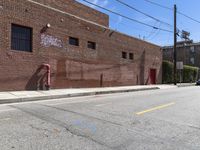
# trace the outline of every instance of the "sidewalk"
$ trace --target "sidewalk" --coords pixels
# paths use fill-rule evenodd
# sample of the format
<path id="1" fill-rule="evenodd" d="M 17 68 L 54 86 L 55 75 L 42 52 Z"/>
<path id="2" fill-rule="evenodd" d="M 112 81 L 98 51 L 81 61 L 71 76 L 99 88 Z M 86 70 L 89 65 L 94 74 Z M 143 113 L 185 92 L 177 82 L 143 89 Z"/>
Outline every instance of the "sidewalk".
<path id="1" fill-rule="evenodd" d="M 0 92 L 0 104 L 10 103 L 25 102 L 29 101 L 46 100 L 52 99 L 65 98 L 83 96 L 88 96 L 104 94 L 121 93 L 126 92 L 143 91 L 148 90 L 165 89 L 172 88 L 176 88 L 179 86 L 169 85 L 146 85 L 144 86 L 132 86 L 114 87 L 94 88 L 68 89 L 61 89 L 46 91 L 22 91 L 4 92 Z"/>

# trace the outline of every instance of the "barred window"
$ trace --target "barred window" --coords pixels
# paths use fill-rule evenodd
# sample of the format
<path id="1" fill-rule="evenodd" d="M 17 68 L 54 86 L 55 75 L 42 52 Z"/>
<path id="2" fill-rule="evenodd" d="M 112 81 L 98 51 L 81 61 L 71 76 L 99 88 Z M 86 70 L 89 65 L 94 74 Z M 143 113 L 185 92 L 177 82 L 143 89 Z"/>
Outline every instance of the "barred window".
<path id="1" fill-rule="evenodd" d="M 123 59 L 127 59 L 127 52 L 122 52 L 122 57 Z"/>
<path id="2" fill-rule="evenodd" d="M 132 60 L 134 59 L 134 54 L 133 53 L 129 53 L 129 59 Z"/>
<path id="3" fill-rule="evenodd" d="M 69 38 L 69 43 L 70 45 L 79 46 L 79 39 L 78 38 L 70 37 Z"/>
<path id="4" fill-rule="evenodd" d="M 16 50 L 23 51 L 32 52 L 32 28 L 20 26 L 21 25 L 12 24 L 11 31 L 11 48 L 12 50 Z"/>
<path id="5" fill-rule="evenodd" d="M 88 41 L 88 48 L 93 49 L 95 50 L 96 48 L 96 43 L 94 42 Z"/>

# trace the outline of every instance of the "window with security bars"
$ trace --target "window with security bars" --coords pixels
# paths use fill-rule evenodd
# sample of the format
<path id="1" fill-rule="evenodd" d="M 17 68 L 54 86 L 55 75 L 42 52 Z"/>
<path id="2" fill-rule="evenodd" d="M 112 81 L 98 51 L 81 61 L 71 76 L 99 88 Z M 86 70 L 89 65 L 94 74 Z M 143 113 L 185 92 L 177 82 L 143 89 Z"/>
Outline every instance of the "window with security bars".
<path id="1" fill-rule="evenodd" d="M 12 24 L 11 31 L 11 49 L 14 50 L 30 52 L 32 52 L 32 28 L 22 26 L 14 24 Z"/>
<path id="2" fill-rule="evenodd" d="M 129 53 L 129 59 L 132 60 L 134 59 L 134 54 L 133 53 Z"/>
<path id="3" fill-rule="evenodd" d="M 74 37 L 69 37 L 69 43 L 70 45 L 79 46 L 79 39 Z"/>
<path id="4" fill-rule="evenodd" d="M 123 59 L 127 59 L 127 52 L 122 52 L 122 57 Z"/>
<path id="5" fill-rule="evenodd" d="M 96 43 L 94 42 L 88 41 L 88 48 L 93 49 L 95 50 L 96 48 Z"/>

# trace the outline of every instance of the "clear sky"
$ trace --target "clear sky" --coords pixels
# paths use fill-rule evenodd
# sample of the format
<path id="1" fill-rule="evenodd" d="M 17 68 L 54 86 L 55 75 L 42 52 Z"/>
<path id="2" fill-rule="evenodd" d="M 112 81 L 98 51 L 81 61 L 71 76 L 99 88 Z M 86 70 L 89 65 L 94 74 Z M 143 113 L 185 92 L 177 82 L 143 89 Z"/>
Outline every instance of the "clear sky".
<path id="1" fill-rule="evenodd" d="M 143 39 L 143 38 L 147 41 L 163 46 L 165 45 L 169 45 L 173 44 L 173 33 L 169 33 L 154 29 L 133 22 L 118 16 L 96 7 L 89 5 L 81 0 L 76 0 L 91 7 L 98 10 L 102 11 L 110 16 L 110 28 L 127 34 L 135 37 Z M 93 3 L 104 7 L 111 10 L 122 14 L 131 18 L 136 19 L 147 24 L 173 31 L 173 26 L 169 26 L 162 24 L 135 11 L 127 7 L 122 5 L 114 0 L 87 0 Z M 120 0 L 148 14 L 168 23 L 173 25 L 173 11 L 161 8 L 157 6 L 153 5 L 149 3 L 144 0 Z M 173 8 L 176 3 L 178 11 L 179 11 L 200 21 L 200 0 L 151 0 L 151 1 Z M 177 15 L 177 27 L 181 30 L 185 30 L 191 32 L 191 38 L 196 42 L 200 42 L 200 23 L 193 22 L 193 21 L 180 15 Z M 178 40 L 182 40 L 179 37 Z"/>

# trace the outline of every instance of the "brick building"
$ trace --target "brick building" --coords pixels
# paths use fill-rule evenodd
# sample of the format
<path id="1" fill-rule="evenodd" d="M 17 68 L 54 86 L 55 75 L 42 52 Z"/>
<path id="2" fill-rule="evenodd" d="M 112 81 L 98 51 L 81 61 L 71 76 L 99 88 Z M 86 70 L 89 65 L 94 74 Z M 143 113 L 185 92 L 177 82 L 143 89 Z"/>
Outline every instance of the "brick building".
<path id="1" fill-rule="evenodd" d="M 177 61 L 182 61 L 184 65 L 188 65 L 198 67 L 200 68 L 200 43 L 193 43 L 193 41 L 191 40 L 189 41 L 182 41 L 177 43 Z M 163 47 L 163 59 L 166 60 L 173 62 L 173 46 L 167 46 Z"/>
<path id="2" fill-rule="evenodd" d="M 52 89 L 53 88 L 88 87 L 109 86 L 149 84 L 161 83 L 161 74 L 162 52 L 159 46 L 137 39 L 109 29 L 109 17 L 102 13 L 81 4 L 73 0 L 0 0 L 0 87 L 0 91 L 11 90 L 32 90 L 43 89 L 46 83 L 47 71 L 42 65 L 49 64 L 51 72 L 50 75 Z"/>

